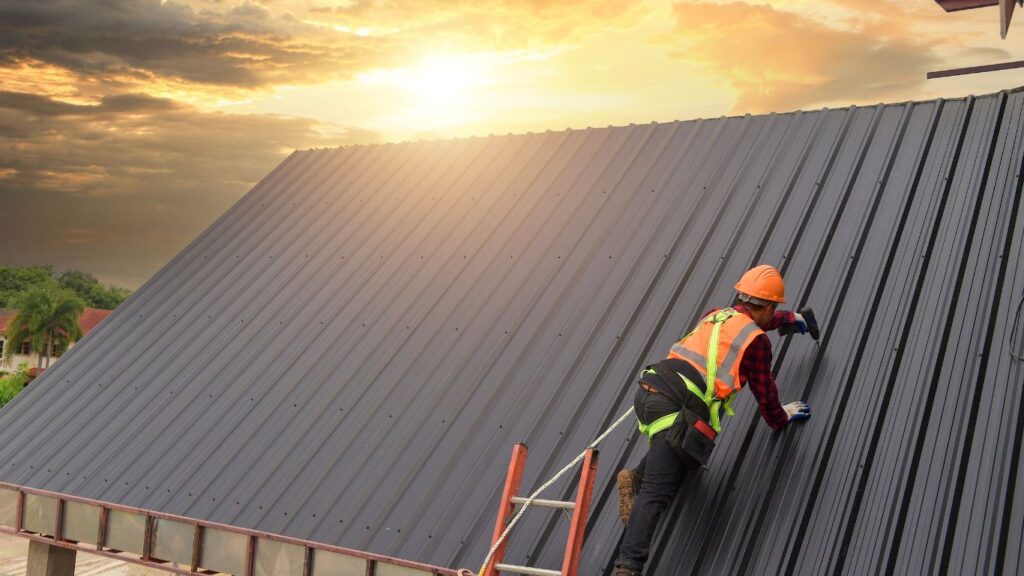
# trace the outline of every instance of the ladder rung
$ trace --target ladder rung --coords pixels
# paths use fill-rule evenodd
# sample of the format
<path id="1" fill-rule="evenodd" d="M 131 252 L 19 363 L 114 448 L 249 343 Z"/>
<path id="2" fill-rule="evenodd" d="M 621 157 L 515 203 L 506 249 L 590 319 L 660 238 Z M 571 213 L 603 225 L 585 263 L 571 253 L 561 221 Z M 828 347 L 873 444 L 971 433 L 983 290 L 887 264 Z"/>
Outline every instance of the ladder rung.
<path id="1" fill-rule="evenodd" d="M 557 570 L 551 570 L 531 567 L 502 564 L 496 564 L 494 568 L 500 572 L 511 572 L 515 573 L 539 576 L 561 576 L 561 572 Z"/>
<path id="2" fill-rule="evenodd" d="M 572 510 L 575 508 L 575 502 L 567 501 L 560 501 L 539 499 L 535 499 L 531 502 L 534 505 L 553 508 L 558 508 Z M 512 503 L 519 504 L 525 504 L 529 499 L 527 498 L 514 496 L 510 498 Z"/>

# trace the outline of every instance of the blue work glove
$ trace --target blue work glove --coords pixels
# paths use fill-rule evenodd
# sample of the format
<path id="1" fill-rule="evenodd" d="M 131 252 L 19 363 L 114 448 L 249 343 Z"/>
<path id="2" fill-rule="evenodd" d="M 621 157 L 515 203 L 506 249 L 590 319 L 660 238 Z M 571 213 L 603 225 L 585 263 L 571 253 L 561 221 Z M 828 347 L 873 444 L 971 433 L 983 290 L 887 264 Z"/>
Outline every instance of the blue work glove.
<path id="1" fill-rule="evenodd" d="M 794 313 L 794 319 L 796 327 L 800 334 L 807 334 L 807 323 L 803 315 L 799 313 Z"/>
<path id="2" fill-rule="evenodd" d="M 802 401 L 794 401 L 783 406 L 784 411 L 787 413 L 789 422 L 793 422 L 805 420 L 810 418 L 810 409 L 808 404 Z"/>
<path id="3" fill-rule="evenodd" d="M 813 311 L 810 307 L 806 307 L 797 312 L 793 313 L 794 319 L 793 323 L 780 327 L 778 331 L 781 335 L 786 335 L 798 332 L 801 334 L 810 334 L 815 341 L 819 339 L 820 333 L 817 321 Z"/>

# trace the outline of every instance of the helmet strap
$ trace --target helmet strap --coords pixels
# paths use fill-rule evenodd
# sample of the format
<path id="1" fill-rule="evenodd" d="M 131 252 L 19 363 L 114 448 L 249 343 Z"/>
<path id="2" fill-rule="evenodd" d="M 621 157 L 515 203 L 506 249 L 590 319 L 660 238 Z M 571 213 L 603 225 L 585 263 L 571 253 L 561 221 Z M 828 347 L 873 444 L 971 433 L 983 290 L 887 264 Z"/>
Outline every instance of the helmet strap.
<path id="1" fill-rule="evenodd" d="M 773 303 L 770 301 L 759 298 L 742 293 L 737 293 L 737 299 L 743 302 L 751 304 L 755 306 L 763 307 Z"/>

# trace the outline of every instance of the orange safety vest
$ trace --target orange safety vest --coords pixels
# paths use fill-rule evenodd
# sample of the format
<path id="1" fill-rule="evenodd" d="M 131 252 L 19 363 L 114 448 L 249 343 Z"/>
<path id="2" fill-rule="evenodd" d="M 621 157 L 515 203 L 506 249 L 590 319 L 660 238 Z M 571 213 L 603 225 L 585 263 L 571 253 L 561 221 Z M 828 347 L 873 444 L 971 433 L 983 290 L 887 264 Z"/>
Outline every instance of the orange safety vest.
<path id="1" fill-rule="evenodd" d="M 732 395 L 742 389 L 739 372 L 741 360 L 747 348 L 754 339 L 764 333 L 750 317 L 732 308 L 727 308 L 711 314 L 702 319 L 696 328 L 673 345 L 667 358 L 681 359 L 691 364 L 704 376 L 708 389 L 701 395 L 696 387 L 690 388 L 711 408 L 713 428 L 718 429 L 718 407 L 724 403 L 727 414 L 732 414 L 731 403 Z"/>

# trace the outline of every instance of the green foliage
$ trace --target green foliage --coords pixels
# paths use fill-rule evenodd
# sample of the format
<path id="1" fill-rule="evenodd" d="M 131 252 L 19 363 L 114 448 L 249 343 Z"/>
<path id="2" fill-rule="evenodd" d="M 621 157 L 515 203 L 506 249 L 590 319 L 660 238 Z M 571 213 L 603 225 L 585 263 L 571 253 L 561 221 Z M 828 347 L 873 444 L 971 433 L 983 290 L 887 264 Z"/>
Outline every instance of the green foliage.
<path id="1" fill-rule="evenodd" d="M 97 283 L 91 286 L 87 295 L 81 295 L 86 302 L 88 306 L 99 309 L 110 310 L 114 309 L 130 296 L 131 292 L 127 289 L 111 286 L 104 286 Z"/>
<path id="2" fill-rule="evenodd" d="M 112 286 L 105 286 L 90 274 L 76 270 L 68 270 L 56 275 L 50 266 L 19 267 L 15 266 L 0 266 L 0 307 L 17 308 L 17 299 L 34 287 L 55 285 L 74 293 L 89 307 L 112 310 L 122 303 L 132 292 L 126 289 Z"/>
<path id="3" fill-rule="evenodd" d="M 7 342 L 4 348 L 4 363 L 9 364 L 14 351 L 18 349 L 23 342 L 31 342 L 32 349 L 43 356 L 51 356 L 56 349 L 65 347 L 61 340 L 75 341 L 83 336 L 78 321 L 85 307 L 84 302 L 72 291 L 50 284 L 32 288 L 16 300 L 17 314 L 9 323 L 7 329 Z"/>
<path id="4" fill-rule="evenodd" d="M 7 266 L 0 266 L 0 307 L 13 307 L 17 296 L 36 286 L 56 284 L 51 266 L 31 266 L 27 267 Z"/>
<path id="5" fill-rule="evenodd" d="M 76 294 L 90 307 L 108 310 L 113 310 L 129 296 L 131 292 L 126 289 L 111 286 L 107 287 L 99 283 L 93 275 L 76 270 L 69 270 L 60 274 L 57 280 L 58 286 L 72 291 Z"/>
<path id="6" fill-rule="evenodd" d="M 76 270 L 68 270 L 57 276 L 57 282 L 60 287 L 70 290 L 83 297 L 87 294 L 92 286 L 98 284 L 98 280 L 90 274 Z"/>
<path id="7" fill-rule="evenodd" d="M 18 394 L 24 388 L 28 381 L 28 363 L 23 363 L 19 365 L 17 372 L 4 378 L 0 378 L 0 407 L 4 406 Z"/>

